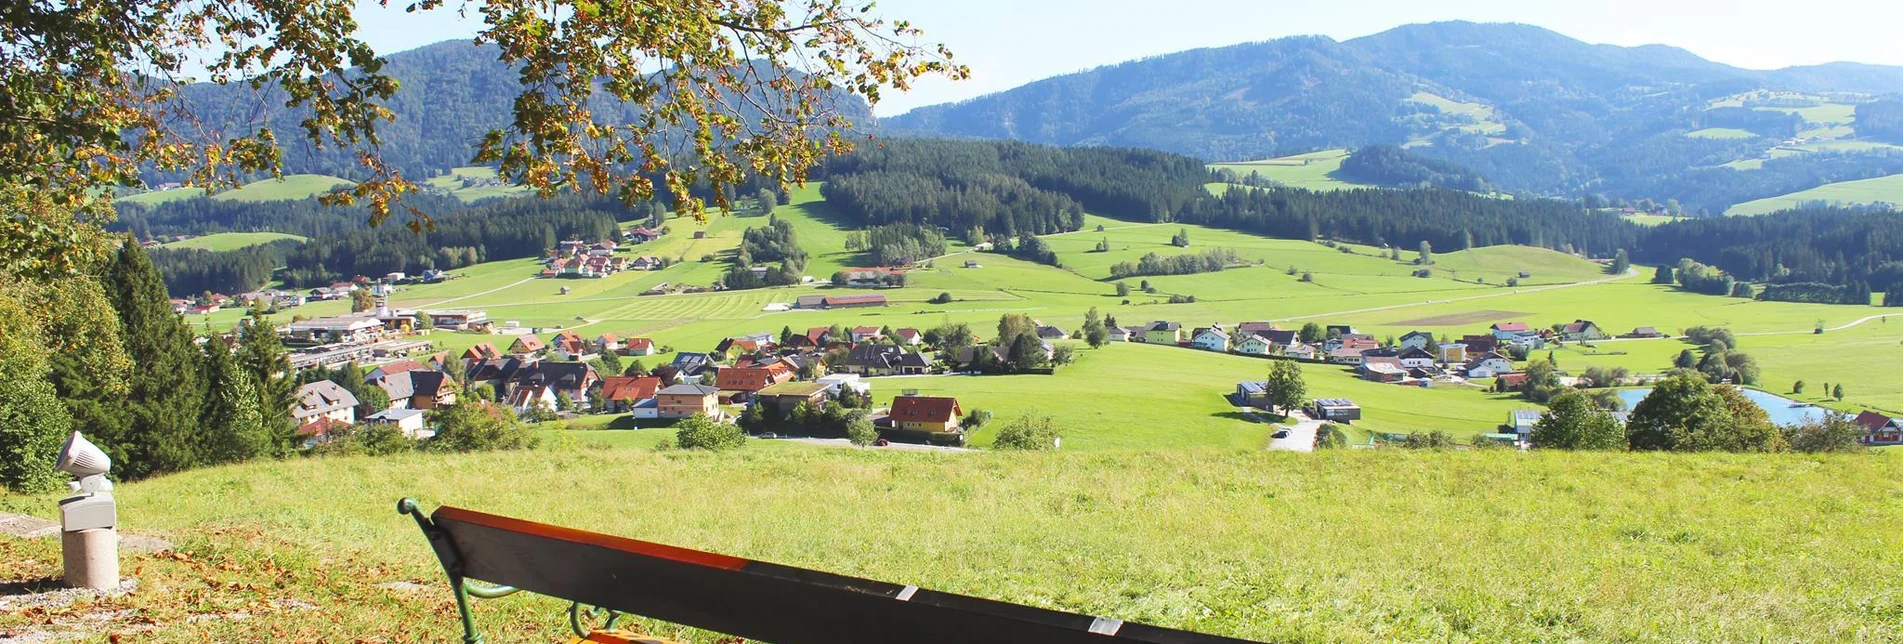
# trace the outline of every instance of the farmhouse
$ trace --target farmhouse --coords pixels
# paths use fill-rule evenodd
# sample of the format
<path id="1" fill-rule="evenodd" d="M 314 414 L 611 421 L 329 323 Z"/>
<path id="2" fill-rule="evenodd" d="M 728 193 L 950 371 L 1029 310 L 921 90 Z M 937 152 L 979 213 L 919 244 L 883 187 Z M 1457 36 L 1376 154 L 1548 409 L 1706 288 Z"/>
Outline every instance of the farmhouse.
<path id="1" fill-rule="evenodd" d="M 485 311 L 447 310 L 424 311 L 430 318 L 432 325 L 439 329 L 456 330 L 480 330 L 492 326 Z"/>
<path id="2" fill-rule="evenodd" d="M 1145 330 L 1143 341 L 1147 343 L 1158 344 L 1175 345 L 1183 342 L 1183 329 L 1179 323 L 1167 321 L 1154 321 Z"/>
<path id="3" fill-rule="evenodd" d="M 1236 330 L 1237 335 L 1250 334 L 1261 334 L 1277 330 L 1273 323 L 1260 321 L 1238 323 Z"/>
<path id="4" fill-rule="evenodd" d="M 804 309 L 824 309 L 826 297 L 822 295 L 808 295 L 796 297 L 795 308 Z"/>
<path id="5" fill-rule="evenodd" d="M 1527 382 L 1529 378 L 1528 374 L 1521 372 L 1503 373 L 1496 376 L 1495 381 L 1498 387 L 1506 389 L 1517 389 L 1523 386 Z"/>
<path id="6" fill-rule="evenodd" d="M 859 295 L 823 296 L 820 308 L 825 309 L 879 307 L 887 306 L 887 299 L 884 295 L 872 294 Z"/>
<path id="7" fill-rule="evenodd" d="M 593 343 L 593 348 L 600 353 L 618 353 L 622 347 L 622 342 L 618 337 L 611 333 L 604 333 L 596 337 Z"/>
<path id="8" fill-rule="evenodd" d="M 858 326 L 850 330 L 851 337 L 851 341 L 855 343 L 861 343 L 881 339 L 883 335 L 881 328 L 876 326 Z"/>
<path id="9" fill-rule="evenodd" d="M 533 335 L 521 335 L 510 345 L 510 353 L 519 357 L 524 357 L 541 353 L 547 349 L 547 345 L 539 338 Z"/>
<path id="10" fill-rule="evenodd" d="M 681 352 L 676 354 L 675 360 L 671 364 L 684 379 L 696 380 L 712 366 L 713 362 L 708 354 L 693 352 Z"/>
<path id="11" fill-rule="evenodd" d="M 776 361 L 765 365 L 753 367 L 728 367 L 719 369 L 716 376 L 716 384 L 722 391 L 755 392 L 793 379 L 794 373 L 785 363 Z"/>
<path id="12" fill-rule="evenodd" d="M 1569 342 L 1604 340 L 1610 338 L 1594 323 L 1587 320 L 1579 319 L 1561 326 L 1558 330 L 1560 339 Z"/>
<path id="13" fill-rule="evenodd" d="M 1623 335 L 1624 338 L 1651 339 L 1665 338 L 1669 336 L 1650 326 L 1637 327 L 1631 332 Z"/>
<path id="14" fill-rule="evenodd" d="M 621 352 L 623 355 L 638 356 L 644 356 L 653 355 L 657 353 L 655 345 L 651 338 L 630 338 L 625 341 Z"/>
<path id="15" fill-rule="evenodd" d="M 929 364 L 920 353 L 908 352 L 903 347 L 875 344 L 862 344 L 852 348 L 847 358 L 839 367 L 839 371 L 850 374 L 871 376 L 908 375 L 924 374 L 929 370 Z"/>
<path id="16" fill-rule="evenodd" d="M 899 328 L 895 332 L 896 339 L 903 345 L 908 346 L 917 346 L 923 343 L 923 336 L 922 332 L 915 328 Z"/>
<path id="17" fill-rule="evenodd" d="M 1197 329 L 1191 340 L 1192 347 L 1209 351 L 1224 352 L 1228 350 L 1230 340 L 1228 334 L 1219 327 Z"/>
<path id="18" fill-rule="evenodd" d="M 1287 357 L 1305 360 L 1314 360 L 1317 356 L 1317 350 L 1314 346 L 1298 342 L 1295 344 L 1283 347 L 1281 354 Z"/>
<path id="19" fill-rule="evenodd" d="M 937 442 L 962 443 L 964 439 L 961 424 L 962 410 L 956 398 L 912 395 L 905 395 L 895 399 L 887 417 L 889 425 L 887 431 L 888 437 Z"/>
<path id="20" fill-rule="evenodd" d="M 1497 339 L 1503 340 L 1518 336 L 1530 334 L 1534 333 L 1526 322 L 1502 322 L 1494 324 L 1490 327 L 1491 334 Z"/>
<path id="21" fill-rule="evenodd" d="M 1397 356 L 1399 364 L 1403 367 L 1409 369 L 1425 369 L 1432 368 L 1436 361 L 1436 356 L 1420 347 L 1409 346 Z"/>
<path id="22" fill-rule="evenodd" d="M 584 356 L 589 355 L 590 347 L 587 341 L 582 338 L 578 333 L 572 330 L 562 330 L 552 340 L 554 350 L 566 360 L 581 360 Z"/>
<path id="23" fill-rule="evenodd" d="M 870 267 L 868 268 L 851 268 L 843 271 L 846 286 L 859 287 L 872 287 L 883 286 L 902 278 L 904 272 L 898 268 L 880 267 Z"/>
<path id="24" fill-rule="evenodd" d="M 1060 340 L 1068 338 L 1070 335 L 1059 327 L 1052 325 L 1039 325 L 1036 330 L 1037 337 L 1044 340 Z"/>
<path id="25" fill-rule="evenodd" d="M 642 256 L 629 261 L 628 266 L 630 270 L 650 271 L 655 270 L 659 270 L 665 267 L 665 261 L 658 257 L 652 256 Z"/>
<path id="26" fill-rule="evenodd" d="M 1350 400 L 1341 398 L 1316 399 L 1311 407 L 1311 414 L 1313 418 L 1325 421 L 1347 423 L 1361 419 L 1361 408 Z"/>
<path id="27" fill-rule="evenodd" d="M 565 395 L 578 406 L 586 406 L 586 393 L 596 385 L 600 379 L 592 364 L 578 362 L 537 361 L 516 370 L 509 381 L 507 401 L 519 411 L 528 411 L 538 403 L 555 401 L 558 394 Z"/>
<path id="28" fill-rule="evenodd" d="M 1903 444 L 1903 420 L 1895 419 L 1873 411 L 1862 411 L 1853 421 L 1865 431 L 1860 439 L 1863 444 L 1875 446 Z"/>
<path id="29" fill-rule="evenodd" d="M 457 397 L 456 383 L 440 371 L 419 369 L 398 372 L 376 379 L 372 383 L 384 390 L 390 401 L 390 408 L 427 410 L 455 404 Z"/>
<path id="30" fill-rule="evenodd" d="M 1463 345 L 1465 354 L 1476 355 L 1496 352 L 1499 346 L 1499 340 L 1496 336 L 1481 334 L 1483 335 L 1465 335 L 1459 343 Z"/>
<path id="31" fill-rule="evenodd" d="M 1132 328 L 1117 326 L 1113 326 L 1106 329 L 1108 340 L 1115 342 L 1129 342 L 1141 337 L 1139 332 Z"/>
<path id="32" fill-rule="evenodd" d="M 658 391 L 656 396 L 658 417 L 671 419 L 686 418 L 699 413 L 718 419 L 720 414 L 717 404 L 718 388 L 710 386 L 693 384 L 677 384 Z"/>

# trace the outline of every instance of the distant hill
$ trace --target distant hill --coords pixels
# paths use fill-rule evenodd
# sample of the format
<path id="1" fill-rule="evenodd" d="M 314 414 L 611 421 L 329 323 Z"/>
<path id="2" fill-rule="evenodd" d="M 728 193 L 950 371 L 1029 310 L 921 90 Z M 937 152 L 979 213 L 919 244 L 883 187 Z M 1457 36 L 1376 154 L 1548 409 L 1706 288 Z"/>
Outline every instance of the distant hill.
<path id="1" fill-rule="evenodd" d="M 1873 95 L 1903 93 L 1903 68 L 1843 63 L 1767 71 L 1746 70 L 1706 60 L 1681 49 L 1664 46 L 1625 47 L 1588 44 L 1546 29 L 1526 25 L 1449 22 L 1406 26 L 1341 43 L 1324 37 L 1301 37 L 1168 54 L 1052 78 L 967 101 L 928 107 L 883 120 L 883 127 L 913 133 L 1015 139 L 1062 145 L 1146 146 L 1219 161 L 1266 158 L 1330 148 L 1404 144 L 1411 153 L 1468 167 L 1495 187 L 1528 194 L 1680 199 L 1692 210 L 1720 211 L 1732 204 L 1801 189 L 1899 162 L 1903 146 L 1864 147 L 1849 161 L 1775 151 L 1785 143 L 1845 142 L 1862 137 L 1843 116 Z"/>
<path id="2" fill-rule="evenodd" d="M 406 176 L 425 178 L 469 164 L 482 134 L 512 122 L 512 105 L 521 88 L 516 71 L 498 61 L 498 49 L 464 40 L 453 40 L 387 55 L 383 73 L 396 79 L 401 87 L 386 105 L 395 115 L 396 120 L 378 125 L 383 159 L 403 171 Z M 311 148 L 298 124 L 305 113 L 280 108 L 267 119 L 284 148 L 285 173 L 310 173 L 360 179 L 363 172 L 353 151 Z M 277 95 L 256 96 L 248 87 L 204 83 L 187 86 L 183 94 L 201 120 L 213 128 L 232 129 L 252 121 L 257 110 L 283 105 L 284 99 Z M 602 118 L 633 122 L 640 113 L 629 105 L 603 100 L 592 106 Z M 870 111 L 858 97 L 840 98 L 839 110 L 856 119 L 869 121 Z M 175 179 L 154 172 L 152 179 Z"/>

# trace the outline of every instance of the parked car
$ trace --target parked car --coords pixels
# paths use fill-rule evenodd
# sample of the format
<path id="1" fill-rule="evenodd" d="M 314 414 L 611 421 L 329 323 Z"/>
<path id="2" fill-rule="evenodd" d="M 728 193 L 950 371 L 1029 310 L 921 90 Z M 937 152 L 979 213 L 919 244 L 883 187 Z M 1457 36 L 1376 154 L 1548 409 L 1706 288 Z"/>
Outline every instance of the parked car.
<path id="1" fill-rule="evenodd" d="M 779 434 L 772 432 L 768 432 L 761 435 L 761 438 L 766 439 L 779 439 Z"/>
<path id="2" fill-rule="evenodd" d="M 1276 431 L 1271 436 L 1276 439 L 1283 439 L 1288 438 L 1290 432 L 1286 429 Z"/>
<path id="3" fill-rule="evenodd" d="M 872 443 L 875 446 L 880 447 L 884 447 L 889 445 L 890 443 L 887 439 L 881 438 Z"/>

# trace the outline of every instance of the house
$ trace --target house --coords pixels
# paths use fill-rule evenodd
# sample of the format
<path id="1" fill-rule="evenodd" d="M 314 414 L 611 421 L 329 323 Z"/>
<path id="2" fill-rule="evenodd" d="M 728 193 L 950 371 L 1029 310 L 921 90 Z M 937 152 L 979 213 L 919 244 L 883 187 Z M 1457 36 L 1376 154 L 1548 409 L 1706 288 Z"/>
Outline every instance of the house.
<path id="1" fill-rule="evenodd" d="M 1437 360 L 1435 355 L 1420 347 L 1403 345 L 1408 347 L 1397 356 L 1399 364 L 1403 367 L 1409 369 L 1425 369 L 1432 368 Z"/>
<path id="2" fill-rule="evenodd" d="M 1128 327 L 1113 326 L 1107 328 L 1107 335 L 1109 340 L 1113 342 L 1129 342 L 1141 337 L 1140 333 L 1136 330 Z"/>
<path id="3" fill-rule="evenodd" d="M 1358 335 L 1358 333 L 1352 325 L 1340 325 L 1333 324 L 1325 326 L 1325 337 L 1333 337 L 1347 335 Z"/>
<path id="4" fill-rule="evenodd" d="M 1191 339 L 1191 345 L 1196 348 L 1209 351 L 1224 352 L 1228 351 L 1230 338 L 1220 327 L 1210 327 L 1197 330 Z"/>
<path id="5" fill-rule="evenodd" d="M 658 418 L 678 419 L 700 414 L 718 418 L 720 414 L 717 404 L 718 388 L 710 386 L 693 384 L 678 384 L 659 390 L 655 396 Z"/>
<path id="6" fill-rule="evenodd" d="M 595 338 L 593 348 L 599 353 L 618 353 L 622 347 L 622 342 L 614 334 L 608 333 L 604 333 Z"/>
<path id="7" fill-rule="evenodd" d="M 1306 360 L 1314 360 L 1317 356 L 1317 350 L 1314 346 L 1298 342 L 1295 344 L 1283 347 L 1281 351 L 1283 356 L 1291 358 Z"/>
<path id="8" fill-rule="evenodd" d="M 679 373 L 684 380 L 697 381 L 715 364 L 707 353 L 687 352 L 676 353 L 675 359 L 671 364 Z"/>
<path id="9" fill-rule="evenodd" d="M 427 369 L 423 364 L 412 359 L 400 359 L 395 361 L 376 366 L 370 372 L 366 373 L 364 379 L 366 383 L 373 383 L 379 380 L 404 372 Z"/>
<path id="10" fill-rule="evenodd" d="M 1310 412 L 1312 417 L 1318 420 L 1347 423 L 1361 419 L 1361 409 L 1349 399 L 1333 398 L 1314 400 Z"/>
<path id="11" fill-rule="evenodd" d="M 587 392 L 596 386 L 600 378 L 592 364 L 581 362 L 537 361 L 516 370 L 508 380 L 508 393 L 511 406 L 523 412 L 532 407 L 535 401 L 546 401 L 552 404 L 557 398 L 556 394 L 562 394 L 579 407 L 586 407 Z"/>
<path id="12" fill-rule="evenodd" d="M 1246 334 L 1261 334 L 1277 330 L 1274 324 L 1270 322 L 1254 321 L 1256 322 L 1243 322 L 1237 325 L 1235 333 L 1239 335 Z"/>
<path id="13" fill-rule="evenodd" d="M 1389 383 L 1396 383 L 1404 381 L 1407 376 L 1407 370 L 1401 366 L 1397 357 L 1368 357 L 1359 365 L 1358 370 L 1363 379 L 1376 382 Z"/>
<path id="14" fill-rule="evenodd" d="M 1865 431 L 1860 440 L 1863 444 L 1875 446 L 1903 444 L 1903 420 L 1895 419 L 1873 411 L 1862 411 L 1853 421 Z"/>
<path id="15" fill-rule="evenodd" d="M 613 413 L 632 412 L 635 406 L 642 401 L 654 398 L 661 386 L 661 381 L 658 377 L 648 376 L 611 376 L 601 379 L 598 393 L 606 411 Z"/>
<path id="16" fill-rule="evenodd" d="M 360 402 L 353 394 L 336 383 L 326 380 L 305 384 L 296 391 L 296 403 L 292 410 L 293 419 L 301 426 L 320 420 L 348 425 L 357 423 L 356 408 Z"/>
<path id="17" fill-rule="evenodd" d="M 1447 343 L 1438 346 L 1437 357 L 1439 362 L 1447 364 L 1460 363 L 1464 363 L 1467 359 L 1467 346 L 1460 343 Z"/>
<path id="18" fill-rule="evenodd" d="M 493 324 L 489 319 L 485 311 L 451 310 L 430 310 L 422 312 L 430 317 L 433 326 L 439 329 L 454 330 L 478 330 L 490 328 Z"/>
<path id="19" fill-rule="evenodd" d="M 857 375 L 849 374 L 833 374 L 820 377 L 814 381 L 835 388 L 838 393 L 865 396 L 870 396 L 873 384 Z"/>
<path id="20" fill-rule="evenodd" d="M 1506 427 L 1513 433 L 1523 437 L 1530 435 L 1535 425 L 1540 421 L 1542 414 L 1539 410 L 1525 409 L 1519 409 L 1511 411 Z"/>
<path id="21" fill-rule="evenodd" d="M 1143 341 L 1147 343 L 1173 345 L 1180 344 L 1183 340 L 1184 331 L 1179 323 L 1159 320 L 1152 323 L 1145 329 Z"/>
<path id="22" fill-rule="evenodd" d="M 873 294 L 871 295 L 857 295 L 827 296 L 822 299 L 820 308 L 827 309 L 850 308 L 880 307 L 887 306 L 886 296 Z"/>
<path id="23" fill-rule="evenodd" d="M 1496 336 L 1486 334 L 1478 335 L 1464 335 L 1460 342 L 1465 348 L 1465 352 L 1471 356 L 1496 352 L 1499 348 L 1500 342 Z"/>
<path id="24" fill-rule="evenodd" d="M 809 295 L 796 297 L 795 308 L 802 309 L 824 309 L 826 297 L 822 295 Z"/>
<path id="25" fill-rule="evenodd" d="M 904 273 L 901 269 L 886 267 L 871 267 L 867 268 L 850 268 L 843 271 L 846 286 L 857 287 L 875 287 L 885 285 L 889 282 L 899 279 Z"/>
<path id="26" fill-rule="evenodd" d="M 434 409 L 440 406 L 455 404 L 457 397 L 456 383 L 440 371 L 417 369 L 392 374 L 370 381 L 385 392 L 390 401 L 390 409 L 412 409 L 423 410 Z"/>
<path id="27" fill-rule="evenodd" d="M 1044 340 L 1061 340 L 1069 338 L 1069 334 L 1059 327 L 1052 325 L 1039 325 L 1036 330 L 1037 337 Z"/>
<path id="28" fill-rule="evenodd" d="M 1509 358 L 1496 352 L 1490 352 L 1473 357 L 1462 367 L 1466 378 L 1471 379 L 1494 377 L 1501 374 L 1510 373 L 1514 371 L 1512 362 Z"/>
<path id="29" fill-rule="evenodd" d="M 1436 337 L 1429 332 L 1415 330 L 1402 335 L 1399 340 L 1399 346 L 1405 348 L 1415 348 L 1424 350 L 1437 345 Z"/>
<path id="30" fill-rule="evenodd" d="M 1243 381 L 1236 384 L 1236 402 L 1243 406 L 1261 407 L 1266 408 L 1272 406 L 1273 402 L 1269 398 L 1266 381 Z"/>
<path id="31" fill-rule="evenodd" d="M 641 256 L 628 261 L 627 267 L 631 270 L 648 271 L 659 270 L 665 267 L 665 261 L 658 257 L 652 256 Z"/>
<path id="32" fill-rule="evenodd" d="M 1490 334 L 1497 339 L 1502 340 L 1535 333 L 1526 322 L 1502 322 L 1493 324 L 1490 328 Z"/>
<path id="33" fill-rule="evenodd" d="M 1272 346 L 1285 349 L 1300 343 L 1299 332 L 1291 330 L 1271 329 L 1266 331 L 1258 331 L 1253 333 L 1266 339 Z"/>
<path id="34" fill-rule="evenodd" d="M 425 429 L 425 412 L 419 409 L 387 409 L 371 415 L 365 419 L 367 423 L 393 426 L 403 432 L 406 437 L 415 440 L 433 437 L 434 433 Z"/>
<path id="35" fill-rule="evenodd" d="M 926 373 L 929 369 L 929 364 L 920 353 L 906 351 L 903 347 L 875 344 L 862 344 L 852 348 L 845 360 L 836 369 L 844 373 L 871 376 L 906 375 Z"/>
<path id="36" fill-rule="evenodd" d="M 523 335 L 517 337 L 510 347 L 509 353 L 521 357 L 539 354 L 547 350 L 547 346 L 540 338 L 533 335 Z"/>
<path id="37" fill-rule="evenodd" d="M 1610 338 L 1596 324 L 1587 320 L 1579 319 L 1561 326 L 1558 330 L 1559 338 L 1564 341 L 1573 342 L 1603 340 Z"/>
<path id="38" fill-rule="evenodd" d="M 1529 379 L 1528 373 L 1520 372 L 1513 373 L 1501 373 L 1495 377 L 1495 382 L 1497 386 L 1511 390 L 1520 389 Z"/>
<path id="39" fill-rule="evenodd" d="M 803 402 L 813 409 L 819 409 L 830 400 L 832 393 L 838 389 L 836 386 L 818 382 L 784 382 L 760 390 L 753 395 L 751 404 L 775 409 L 783 414 L 793 411 Z"/>
<path id="40" fill-rule="evenodd" d="M 866 342 L 881 339 L 883 335 L 881 328 L 876 326 L 859 326 L 851 329 L 850 333 L 852 342 L 857 343 Z"/>
<path id="41" fill-rule="evenodd" d="M 535 363 L 535 359 L 525 359 L 513 357 L 505 357 L 496 359 L 473 362 L 466 367 L 465 383 L 471 387 L 487 384 L 499 394 L 506 392 L 506 388 L 516 372 Z"/>
<path id="42" fill-rule="evenodd" d="M 923 344 L 923 336 L 922 332 L 915 328 L 900 328 L 895 331 L 896 338 L 903 346 L 917 346 Z"/>
<path id="43" fill-rule="evenodd" d="M 1656 339 L 1670 337 L 1667 335 L 1649 326 L 1637 327 L 1631 332 L 1622 336 L 1627 338 Z"/>
<path id="44" fill-rule="evenodd" d="M 629 338 L 623 344 L 621 353 L 624 355 L 637 356 L 644 356 L 653 355 L 657 352 L 656 347 L 652 339 L 646 338 Z"/>
<path id="45" fill-rule="evenodd" d="M 551 344 L 557 354 L 570 361 L 581 360 L 584 356 L 588 355 L 591 348 L 588 342 L 574 330 L 563 330 L 552 339 Z"/>
<path id="46" fill-rule="evenodd" d="M 963 412 L 956 398 L 946 397 L 905 395 L 895 399 L 887 417 L 890 426 L 888 432 L 893 438 L 909 438 L 931 442 L 963 442 L 961 421 Z"/>
<path id="47" fill-rule="evenodd" d="M 1272 355 L 1274 348 L 1272 344 L 1265 336 L 1254 334 L 1241 334 L 1240 338 L 1236 340 L 1232 349 L 1237 353 L 1249 355 Z"/>
<path id="48" fill-rule="evenodd" d="M 755 392 L 771 386 L 792 380 L 795 374 L 791 368 L 783 362 L 776 361 L 765 365 L 749 367 L 732 367 L 720 368 L 716 375 L 716 386 L 723 391 L 738 392 Z"/>
<path id="49" fill-rule="evenodd" d="M 660 231 L 645 227 L 636 227 L 628 230 L 623 233 L 622 237 L 626 240 L 637 244 L 652 241 L 661 237 Z"/>

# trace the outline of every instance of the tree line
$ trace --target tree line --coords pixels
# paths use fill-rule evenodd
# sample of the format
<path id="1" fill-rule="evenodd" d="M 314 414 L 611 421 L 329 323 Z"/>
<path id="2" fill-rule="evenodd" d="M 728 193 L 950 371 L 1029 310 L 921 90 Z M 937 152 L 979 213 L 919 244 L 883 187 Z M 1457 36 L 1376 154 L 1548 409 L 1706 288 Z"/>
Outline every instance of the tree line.
<path id="1" fill-rule="evenodd" d="M 1355 150 L 1341 165 L 1338 172 L 1341 177 L 1363 183 L 1405 187 L 1431 186 L 1457 190 L 1484 192 L 1490 190 L 1490 186 L 1482 176 L 1468 168 L 1447 161 L 1419 156 L 1393 145 L 1372 145 Z"/>
<path id="2" fill-rule="evenodd" d="M 1197 252 L 1164 257 L 1152 252 L 1146 254 L 1136 262 L 1117 262 L 1110 267 L 1110 276 L 1115 279 L 1143 276 L 1179 275 L 1221 271 L 1244 263 L 1233 249 L 1211 248 Z"/>
<path id="3" fill-rule="evenodd" d="M 226 251 L 184 248 L 174 249 L 156 247 L 149 251 L 150 259 L 163 277 L 168 292 L 179 298 L 209 292 L 232 294 L 250 291 L 270 281 L 286 256 L 303 242 L 284 239 L 264 244 Z"/>
<path id="4" fill-rule="evenodd" d="M 1669 265 L 1686 256 L 1740 278 L 1771 284 L 1814 283 L 1847 287 L 1861 282 L 1864 294 L 1883 291 L 1903 283 L 1903 213 L 1877 208 L 1808 207 L 1760 216 L 1681 220 L 1661 225 L 1645 232 L 1632 250 L 1635 260 Z M 1779 293 L 1815 290 L 1810 288 L 1780 289 Z"/>

